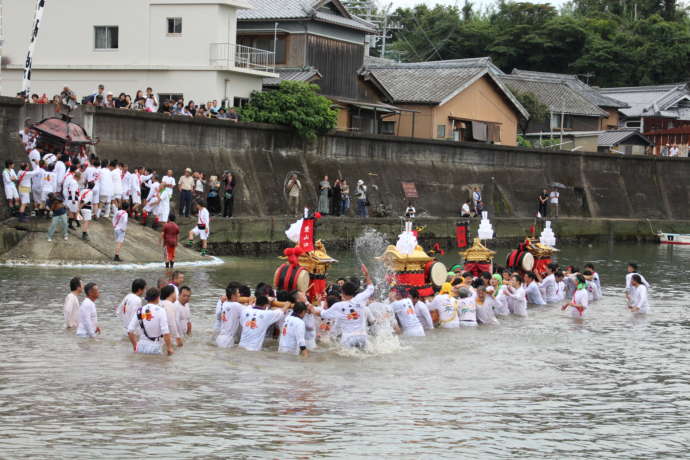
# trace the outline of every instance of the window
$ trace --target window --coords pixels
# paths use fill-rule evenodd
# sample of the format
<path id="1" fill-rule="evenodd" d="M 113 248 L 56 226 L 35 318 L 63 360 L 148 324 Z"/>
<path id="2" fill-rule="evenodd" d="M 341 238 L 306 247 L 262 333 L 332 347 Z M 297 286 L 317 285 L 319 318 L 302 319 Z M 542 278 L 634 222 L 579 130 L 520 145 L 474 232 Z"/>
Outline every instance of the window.
<path id="1" fill-rule="evenodd" d="M 118 38 L 119 34 L 119 30 L 118 26 L 95 26 L 95 49 L 119 49 L 119 42 Z"/>
<path id="2" fill-rule="evenodd" d="M 551 113 L 551 130 L 559 130 L 561 127 L 561 120 L 562 114 L 558 113 Z M 563 129 L 572 129 L 572 116 L 565 114 L 563 121 Z"/>
<path id="3" fill-rule="evenodd" d="M 641 123 L 638 119 L 637 121 L 626 121 L 625 123 L 625 127 L 632 128 L 639 128 L 641 127 Z"/>
<path id="4" fill-rule="evenodd" d="M 446 136 L 446 125 L 437 125 L 437 138 L 445 138 Z"/>
<path id="5" fill-rule="evenodd" d="M 242 36 L 238 38 L 239 44 L 245 46 L 274 52 L 274 39 L 273 34 L 269 36 Z M 286 64 L 286 36 L 278 36 L 275 45 L 275 64 Z"/>
<path id="6" fill-rule="evenodd" d="M 248 103 L 249 102 L 249 98 L 234 97 L 233 106 L 234 107 L 238 108 L 242 107 Z"/>
<path id="7" fill-rule="evenodd" d="M 176 18 L 167 18 L 167 35 L 177 35 L 182 34 L 182 18 L 178 17 Z"/>
<path id="8" fill-rule="evenodd" d="M 159 99 L 159 104 L 161 105 L 167 101 L 175 102 L 179 100 L 184 100 L 184 97 L 182 93 L 159 93 L 158 97 Z"/>
<path id="9" fill-rule="evenodd" d="M 395 133 L 395 122 L 393 121 L 381 121 L 379 127 L 379 134 L 390 135 L 394 135 Z"/>

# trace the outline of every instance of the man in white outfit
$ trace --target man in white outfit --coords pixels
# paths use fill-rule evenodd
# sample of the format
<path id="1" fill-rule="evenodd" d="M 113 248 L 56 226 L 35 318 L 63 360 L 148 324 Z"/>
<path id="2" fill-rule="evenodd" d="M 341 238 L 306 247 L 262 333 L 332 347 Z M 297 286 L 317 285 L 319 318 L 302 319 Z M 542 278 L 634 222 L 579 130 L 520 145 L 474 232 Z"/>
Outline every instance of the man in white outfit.
<path id="1" fill-rule="evenodd" d="M 540 291 L 542 295 L 543 299 L 546 303 L 554 303 L 560 301 L 558 293 L 558 286 L 556 280 L 555 274 L 558 268 L 558 267 L 555 263 L 551 263 L 547 265 L 546 270 L 547 276 L 545 277 L 538 283 Z"/>
<path id="2" fill-rule="evenodd" d="M 650 309 L 648 299 L 648 288 L 643 282 L 642 276 L 638 274 L 633 274 L 631 278 L 632 295 L 631 295 L 628 309 L 635 314 L 646 314 L 650 312 Z"/>
<path id="3" fill-rule="evenodd" d="M 110 218 L 111 208 L 111 204 L 113 193 L 113 182 L 111 169 L 105 161 L 101 165 L 100 171 L 99 188 L 100 207 L 97 213 L 97 217 L 100 217 L 101 213 L 105 218 Z"/>
<path id="4" fill-rule="evenodd" d="M 84 290 L 86 297 L 79 307 L 79 319 L 76 334 L 78 337 L 87 338 L 94 338 L 96 335 L 102 333 L 98 323 L 95 301 L 99 298 L 100 295 L 98 286 L 94 283 L 88 283 L 84 288 Z"/>
<path id="5" fill-rule="evenodd" d="M 117 307 L 116 314 L 121 320 L 125 334 L 127 334 L 129 326 L 133 317 L 142 305 L 142 297 L 146 288 L 146 281 L 142 279 L 135 279 L 132 284 L 131 288 L 131 292 L 127 294 Z"/>
<path id="6" fill-rule="evenodd" d="M 240 294 L 239 293 L 239 283 L 230 282 L 226 288 L 226 300 L 221 302 L 216 314 L 219 332 L 216 341 L 217 346 L 221 348 L 229 348 L 234 346 L 241 330 L 241 325 L 240 325 L 242 313 L 247 307 L 239 303 Z"/>
<path id="7" fill-rule="evenodd" d="M 367 286 L 363 292 L 357 294 L 357 286 L 349 282 L 345 283 L 342 287 L 341 297 L 343 300 L 334 304 L 326 310 L 319 308 L 314 310 L 323 319 L 336 321 L 336 328 L 341 331 L 341 345 L 347 348 L 356 348 L 365 349 L 368 343 L 368 336 L 367 325 L 375 320 L 367 304 L 374 292 L 374 286 L 366 268 L 363 264 L 362 271 L 366 279 L 365 283 Z"/>
<path id="8" fill-rule="evenodd" d="M 282 353 L 291 353 L 289 354 L 308 356 L 309 352 L 306 339 L 306 327 L 303 319 L 308 311 L 307 306 L 302 302 L 297 302 L 293 307 L 291 315 L 287 317 L 283 323 L 280 333 L 279 346 L 278 351 Z"/>
<path id="9" fill-rule="evenodd" d="M 82 294 L 82 284 L 80 278 L 76 277 L 70 280 L 70 292 L 66 297 L 64 304 L 64 313 L 65 327 L 68 329 L 73 329 L 78 327 L 79 323 L 79 316 L 80 304 L 78 296 Z"/>
<path id="10" fill-rule="evenodd" d="M 145 306 L 139 308 L 136 313 L 132 318 L 128 328 L 128 335 L 135 353 L 148 354 L 162 354 L 161 345 L 161 339 L 162 337 L 168 355 L 174 354 L 166 313 L 164 309 L 159 306 L 160 291 L 156 288 L 149 288 L 146 293 L 145 299 L 147 303 Z"/>

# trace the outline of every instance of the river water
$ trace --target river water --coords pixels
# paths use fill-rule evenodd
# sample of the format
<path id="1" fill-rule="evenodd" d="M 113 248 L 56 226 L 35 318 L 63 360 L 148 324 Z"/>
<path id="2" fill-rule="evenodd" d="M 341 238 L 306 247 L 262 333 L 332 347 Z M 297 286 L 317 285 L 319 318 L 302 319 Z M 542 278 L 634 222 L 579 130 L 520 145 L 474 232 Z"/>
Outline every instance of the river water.
<path id="1" fill-rule="evenodd" d="M 252 283 L 271 278 L 277 259 L 226 258 L 223 266 L 185 268 L 188 283 L 192 288 L 194 336 L 172 357 L 133 356 L 112 310 L 127 291 L 132 278 L 142 276 L 153 284 L 162 271 L 31 268 L 0 268 L 2 311 L 0 322 L 0 458 L 131 458 L 155 455 L 160 458 L 382 458 L 465 458 L 548 457 L 637 458 L 686 456 L 690 443 L 689 311 L 688 304 L 690 248 L 652 246 L 647 244 L 564 248 L 560 263 L 596 263 L 606 298 L 594 305 L 584 323 L 575 323 L 555 307 L 532 308 L 528 319 L 506 318 L 498 327 L 434 331 L 424 338 L 382 341 L 373 353 L 345 353 L 326 348 L 305 359 L 277 354 L 273 343 L 260 353 L 218 349 L 210 344 L 214 301 L 230 278 Z M 70 276 L 78 275 L 101 284 L 102 297 L 97 304 L 103 335 L 95 340 L 78 339 L 63 330 L 62 305 Z M 622 294 L 626 261 L 637 260 L 650 283 L 653 314 L 636 320 L 627 312 Z M 358 262 L 348 254 L 340 254 L 342 261 L 333 274 L 350 274 Z M 445 261 L 457 262 L 451 254 Z"/>

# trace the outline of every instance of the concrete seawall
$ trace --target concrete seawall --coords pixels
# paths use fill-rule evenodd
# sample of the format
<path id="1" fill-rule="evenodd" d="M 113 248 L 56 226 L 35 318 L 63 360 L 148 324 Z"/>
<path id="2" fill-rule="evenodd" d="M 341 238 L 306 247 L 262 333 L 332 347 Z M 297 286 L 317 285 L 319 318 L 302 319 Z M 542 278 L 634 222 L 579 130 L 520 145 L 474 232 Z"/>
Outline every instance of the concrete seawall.
<path id="1" fill-rule="evenodd" d="M 361 178 L 370 186 L 372 206 L 382 203 L 392 209 L 392 216 L 398 215 L 405 206 L 400 181 L 414 181 L 420 196 L 416 203 L 420 214 L 438 217 L 454 217 L 473 186 L 481 186 L 485 202 L 494 217 L 530 217 L 536 213 L 536 197 L 542 187 L 555 183 L 565 186 L 561 191 L 561 215 L 569 217 L 690 220 L 689 195 L 690 160 L 674 158 L 622 157 L 589 153 L 533 150 L 489 145 L 378 136 L 365 136 L 336 133 L 307 144 L 284 128 L 262 125 L 233 124 L 219 120 L 172 118 L 163 115 L 114 110 L 99 110 L 90 107 L 76 114 L 100 141 L 96 149 L 102 158 L 121 160 L 131 165 L 148 165 L 161 171 L 171 167 L 179 174 L 187 166 L 213 175 L 228 169 L 237 174 L 236 214 L 240 216 L 273 216 L 285 214 L 284 182 L 290 172 L 299 172 L 303 185 L 304 205 L 315 205 L 317 183 L 323 175 L 347 178 L 353 189 L 356 181 Z M 45 109 L 19 105 L 11 98 L 0 98 L 1 158 L 24 159 L 15 134 L 22 120 L 28 116 L 34 118 L 46 115 Z"/>

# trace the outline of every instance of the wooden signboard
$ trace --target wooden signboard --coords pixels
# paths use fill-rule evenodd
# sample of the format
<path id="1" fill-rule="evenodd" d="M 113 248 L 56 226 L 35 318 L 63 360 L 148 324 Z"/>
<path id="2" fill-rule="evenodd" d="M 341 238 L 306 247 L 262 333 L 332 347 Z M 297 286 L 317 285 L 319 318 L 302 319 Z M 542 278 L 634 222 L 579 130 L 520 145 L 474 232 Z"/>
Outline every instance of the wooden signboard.
<path id="1" fill-rule="evenodd" d="M 419 197 L 417 192 L 415 183 L 413 182 L 401 182 L 404 194 L 406 199 L 410 199 L 417 198 Z"/>

